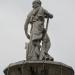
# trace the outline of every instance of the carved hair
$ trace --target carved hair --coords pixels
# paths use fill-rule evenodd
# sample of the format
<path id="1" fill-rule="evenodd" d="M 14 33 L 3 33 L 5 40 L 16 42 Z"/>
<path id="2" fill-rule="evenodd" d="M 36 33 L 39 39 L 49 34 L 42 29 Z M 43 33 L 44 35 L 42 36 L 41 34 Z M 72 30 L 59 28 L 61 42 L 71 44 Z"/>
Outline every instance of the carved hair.
<path id="1" fill-rule="evenodd" d="M 32 4 L 39 3 L 37 4 L 41 5 L 41 1 L 39 0 L 34 0 Z"/>

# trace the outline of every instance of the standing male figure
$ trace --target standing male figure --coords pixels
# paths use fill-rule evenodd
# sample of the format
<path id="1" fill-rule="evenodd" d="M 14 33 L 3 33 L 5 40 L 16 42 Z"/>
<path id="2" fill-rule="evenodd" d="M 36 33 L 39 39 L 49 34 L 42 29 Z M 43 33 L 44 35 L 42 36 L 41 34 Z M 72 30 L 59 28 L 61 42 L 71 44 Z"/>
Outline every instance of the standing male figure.
<path id="1" fill-rule="evenodd" d="M 51 43 L 50 44 L 50 40 L 46 32 L 46 29 L 44 27 L 45 18 L 48 19 L 48 18 L 52 19 L 53 17 L 53 15 L 51 14 L 42 7 L 41 6 L 41 1 L 40 0 L 36 0 L 34 1 L 33 1 L 32 5 L 33 9 L 32 10 L 27 17 L 24 27 L 25 33 L 27 37 L 30 41 L 28 44 L 26 55 L 26 60 L 44 60 L 48 59 L 49 60 L 53 60 L 53 59 L 50 55 L 49 57 L 48 51 L 50 47 Z M 30 36 L 28 33 L 28 25 L 31 24 Z M 42 41 L 42 47 L 40 44 Z"/>

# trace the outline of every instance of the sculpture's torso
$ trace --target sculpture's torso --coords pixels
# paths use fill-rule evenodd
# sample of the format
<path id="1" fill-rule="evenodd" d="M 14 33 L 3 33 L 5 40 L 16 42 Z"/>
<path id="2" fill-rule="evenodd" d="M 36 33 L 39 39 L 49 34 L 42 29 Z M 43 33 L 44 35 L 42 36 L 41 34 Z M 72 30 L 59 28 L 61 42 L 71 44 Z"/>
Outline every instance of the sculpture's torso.
<path id="1" fill-rule="evenodd" d="M 43 35 L 42 33 L 44 29 L 44 9 L 41 7 L 36 8 L 38 9 L 33 9 L 30 14 L 30 22 L 32 26 L 30 27 L 32 27 L 31 30 L 31 38 L 32 40 L 41 39 Z"/>

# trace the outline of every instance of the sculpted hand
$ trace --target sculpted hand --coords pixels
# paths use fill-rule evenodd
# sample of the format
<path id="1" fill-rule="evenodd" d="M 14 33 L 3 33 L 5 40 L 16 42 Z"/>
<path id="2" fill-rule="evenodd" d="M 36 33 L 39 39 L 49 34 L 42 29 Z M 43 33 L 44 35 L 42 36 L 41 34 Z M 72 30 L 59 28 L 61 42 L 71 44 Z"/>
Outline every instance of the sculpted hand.
<path id="1" fill-rule="evenodd" d="M 27 38 L 30 39 L 30 35 L 28 34 L 26 34 Z"/>

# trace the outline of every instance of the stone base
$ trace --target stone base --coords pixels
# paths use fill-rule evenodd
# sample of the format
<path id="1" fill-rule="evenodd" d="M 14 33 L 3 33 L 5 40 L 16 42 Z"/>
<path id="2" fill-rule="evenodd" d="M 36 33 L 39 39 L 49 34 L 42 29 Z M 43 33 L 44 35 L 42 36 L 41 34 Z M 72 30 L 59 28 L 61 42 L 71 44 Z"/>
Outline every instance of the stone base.
<path id="1" fill-rule="evenodd" d="M 71 68 L 73 67 L 71 67 L 59 62 L 49 61 L 19 61 L 21 62 L 14 63 L 9 65 L 4 71 L 5 75 L 74 75 L 74 70 Z"/>

